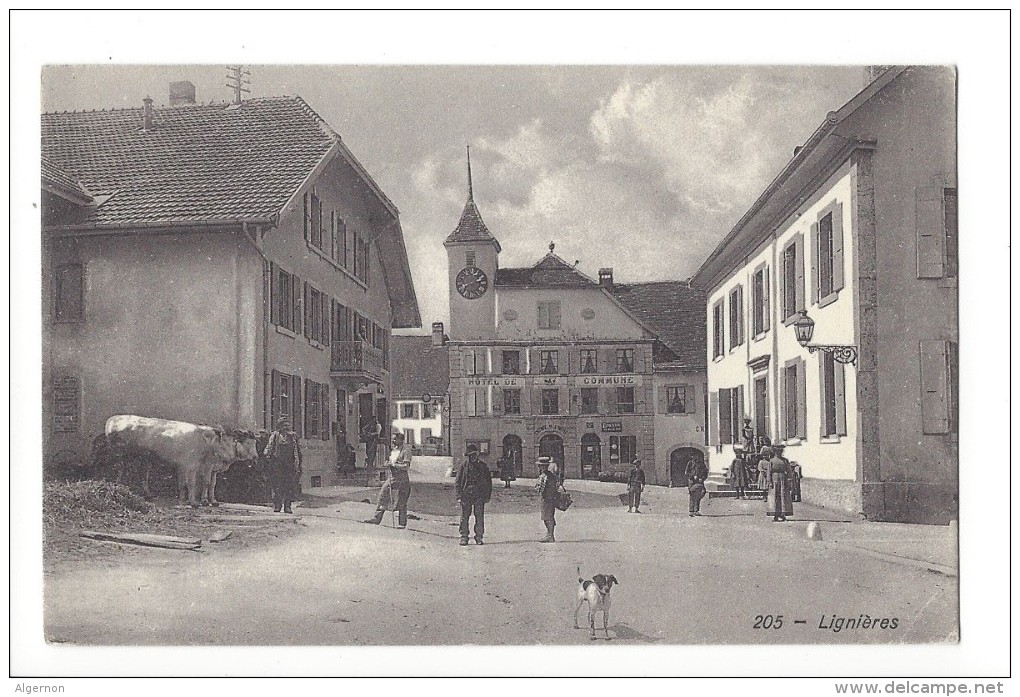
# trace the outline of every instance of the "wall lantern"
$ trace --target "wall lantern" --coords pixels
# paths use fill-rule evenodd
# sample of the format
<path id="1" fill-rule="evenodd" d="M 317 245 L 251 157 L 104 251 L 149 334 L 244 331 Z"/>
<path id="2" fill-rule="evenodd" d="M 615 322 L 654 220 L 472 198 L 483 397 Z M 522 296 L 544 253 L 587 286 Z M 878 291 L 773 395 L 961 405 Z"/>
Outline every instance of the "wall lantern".
<path id="1" fill-rule="evenodd" d="M 807 314 L 806 310 L 800 310 L 801 317 L 796 320 L 793 325 L 796 337 L 801 346 L 807 348 L 811 354 L 819 350 L 832 354 L 834 360 L 842 364 L 856 365 L 857 349 L 855 345 L 822 345 L 810 343 L 814 333 L 815 323 Z"/>

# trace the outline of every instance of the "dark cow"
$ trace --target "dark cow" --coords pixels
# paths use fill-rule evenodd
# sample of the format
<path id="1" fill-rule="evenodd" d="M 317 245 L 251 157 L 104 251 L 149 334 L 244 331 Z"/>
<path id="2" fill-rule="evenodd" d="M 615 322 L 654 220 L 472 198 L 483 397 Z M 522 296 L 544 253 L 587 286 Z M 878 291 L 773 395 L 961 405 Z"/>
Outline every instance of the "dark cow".
<path id="1" fill-rule="evenodd" d="M 119 455 L 118 482 L 123 477 L 126 454 L 144 455 L 143 495 L 149 497 L 148 484 L 151 461 L 149 457 L 154 456 L 173 465 L 177 473 L 179 502 L 183 505 L 186 495 L 190 505 L 196 508 L 200 504 L 218 506 L 215 496 L 216 474 L 227 469 L 235 462 L 254 459 L 258 456 L 254 434 L 246 431 L 231 431 L 183 422 L 129 415 L 118 415 L 108 418 L 105 428 L 106 447 Z"/>

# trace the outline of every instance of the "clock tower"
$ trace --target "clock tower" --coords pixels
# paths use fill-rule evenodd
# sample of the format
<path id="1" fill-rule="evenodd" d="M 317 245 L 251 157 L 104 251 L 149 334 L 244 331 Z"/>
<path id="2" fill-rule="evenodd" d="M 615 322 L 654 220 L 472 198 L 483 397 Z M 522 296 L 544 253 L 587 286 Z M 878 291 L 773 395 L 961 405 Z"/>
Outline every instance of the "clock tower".
<path id="1" fill-rule="evenodd" d="M 495 282 L 498 265 L 498 255 L 501 250 L 498 240 L 489 232 L 474 202 L 469 149 L 468 150 L 468 198 L 457 226 L 444 242 L 448 257 L 450 320 L 449 336 L 453 340 L 491 339 L 495 336 L 496 320 Z"/>

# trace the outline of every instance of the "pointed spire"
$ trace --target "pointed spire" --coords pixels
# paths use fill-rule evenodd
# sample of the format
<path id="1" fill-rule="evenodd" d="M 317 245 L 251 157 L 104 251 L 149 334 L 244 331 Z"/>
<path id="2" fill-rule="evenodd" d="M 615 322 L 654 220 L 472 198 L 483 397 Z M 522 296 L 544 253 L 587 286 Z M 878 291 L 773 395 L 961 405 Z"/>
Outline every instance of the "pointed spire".
<path id="1" fill-rule="evenodd" d="M 473 202 L 473 187 L 471 171 L 470 150 L 470 145 L 467 145 L 467 163 L 468 185 L 468 200 Z"/>

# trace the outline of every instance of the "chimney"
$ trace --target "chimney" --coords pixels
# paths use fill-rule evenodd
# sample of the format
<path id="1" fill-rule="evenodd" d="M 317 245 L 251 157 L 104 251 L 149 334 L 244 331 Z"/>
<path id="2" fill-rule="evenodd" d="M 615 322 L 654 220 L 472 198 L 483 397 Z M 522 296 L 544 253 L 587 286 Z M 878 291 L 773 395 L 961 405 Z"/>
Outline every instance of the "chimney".
<path id="1" fill-rule="evenodd" d="M 151 97 L 147 96 L 143 101 L 143 131 L 151 131 L 153 127 L 153 111 L 152 107 L 153 101 Z"/>
<path id="2" fill-rule="evenodd" d="M 431 326 L 432 330 L 432 347 L 441 347 L 445 344 L 444 331 L 444 324 L 441 322 L 433 322 Z"/>
<path id="3" fill-rule="evenodd" d="M 599 268 L 599 284 L 604 288 L 611 293 L 614 291 L 613 271 L 613 267 Z"/>
<path id="4" fill-rule="evenodd" d="M 169 102 L 170 106 L 184 105 L 196 103 L 196 89 L 193 83 L 189 81 L 177 81 L 169 83 Z"/>

